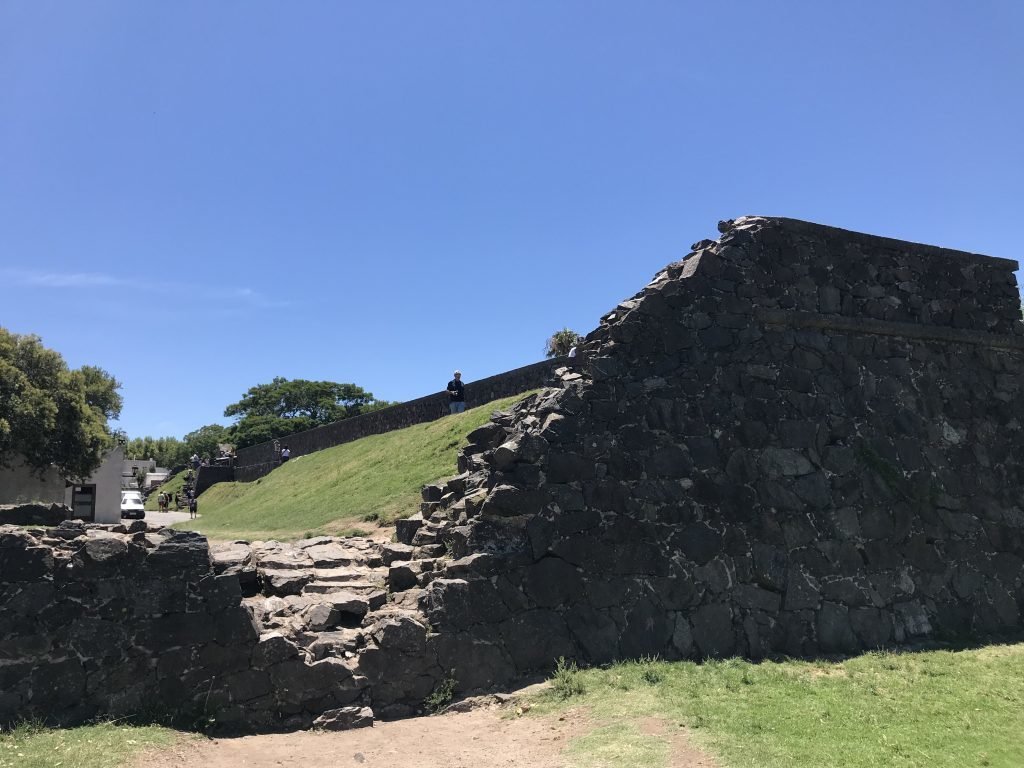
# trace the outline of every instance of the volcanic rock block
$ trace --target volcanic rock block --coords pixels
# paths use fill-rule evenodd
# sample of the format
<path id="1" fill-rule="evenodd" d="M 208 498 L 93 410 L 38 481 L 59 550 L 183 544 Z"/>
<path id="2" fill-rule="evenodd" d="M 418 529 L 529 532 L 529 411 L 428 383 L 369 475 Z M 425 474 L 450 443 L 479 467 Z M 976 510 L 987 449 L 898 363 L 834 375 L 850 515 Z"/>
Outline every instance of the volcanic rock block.
<path id="1" fill-rule="evenodd" d="M 411 517 L 395 521 L 396 531 L 396 538 L 401 544 L 411 545 L 416 534 L 424 523 L 424 521 L 421 515 L 415 515 Z"/>
<path id="2" fill-rule="evenodd" d="M 374 722 L 374 711 L 368 707 L 352 707 L 340 708 L 326 711 L 313 722 L 314 728 L 336 731 L 372 726 Z"/>

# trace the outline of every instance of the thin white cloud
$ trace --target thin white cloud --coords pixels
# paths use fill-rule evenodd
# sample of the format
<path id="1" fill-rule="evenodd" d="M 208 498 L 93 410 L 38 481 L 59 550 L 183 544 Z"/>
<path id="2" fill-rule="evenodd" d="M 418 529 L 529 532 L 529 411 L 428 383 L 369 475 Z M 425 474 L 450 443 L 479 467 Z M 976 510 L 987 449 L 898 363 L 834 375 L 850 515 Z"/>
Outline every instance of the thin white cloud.
<path id="1" fill-rule="evenodd" d="M 49 288 L 70 288 L 125 285 L 127 281 L 116 276 L 99 273 L 53 272 L 15 269 L 6 269 L 2 271 L 5 280 L 15 285 Z"/>
<path id="2" fill-rule="evenodd" d="M 71 288 L 133 286 L 141 293 L 156 292 L 162 295 L 169 291 L 181 298 L 191 297 L 203 301 L 215 301 L 264 309 L 287 307 L 289 302 L 272 299 L 253 289 L 245 286 L 191 285 L 181 283 L 140 280 L 130 280 L 123 277 L 101 273 L 75 272 L 63 272 L 17 269 L 0 269 L 0 284 L 49 289 L 66 289 Z"/>

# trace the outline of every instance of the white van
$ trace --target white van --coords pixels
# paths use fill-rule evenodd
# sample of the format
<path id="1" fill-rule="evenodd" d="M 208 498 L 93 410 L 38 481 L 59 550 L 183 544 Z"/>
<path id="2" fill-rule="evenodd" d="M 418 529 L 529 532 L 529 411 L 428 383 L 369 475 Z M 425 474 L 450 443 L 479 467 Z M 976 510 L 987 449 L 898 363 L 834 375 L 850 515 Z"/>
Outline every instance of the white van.
<path id="1" fill-rule="evenodd" d="M 143 500 L 141 493 L 137 491 L 123 490 L 121 493 L 121 518 L 142 519 L 145 517 L 145 512 Z"/>

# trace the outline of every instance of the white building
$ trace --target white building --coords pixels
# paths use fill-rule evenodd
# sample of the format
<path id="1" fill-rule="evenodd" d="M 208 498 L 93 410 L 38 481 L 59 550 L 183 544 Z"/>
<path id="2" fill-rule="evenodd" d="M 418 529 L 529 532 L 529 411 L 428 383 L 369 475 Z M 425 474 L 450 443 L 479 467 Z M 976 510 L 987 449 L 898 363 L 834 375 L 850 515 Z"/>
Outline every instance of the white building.
<path id="1" fill-rule="evenodd" d="M 15 462 L 11 467 L 0 469 L 0 504 L 17 504 L 36 503 L 47 504 L 62 503 L 71 508 L 74 517 L 93 522 L 116 524 L 121 521 L 120 508 L 121 477 L 123 461 L 123 446 L 117 446 L 105 455 L 99 468 L 88 478 L 73 484 L 67 481 L 52 467 L 39 474 L 20 461 Z"/>
<path id="2" fill-rule="evenodd" d="M 69 485 L 66 491 L 65 504 L 71 508 L 74 517 L 99 523 L 116 524 L 121 522 L 121 486 L 124 448 L 120 444 L 106 454 L 100 466 L 91 476 L 80 483 Z"/>

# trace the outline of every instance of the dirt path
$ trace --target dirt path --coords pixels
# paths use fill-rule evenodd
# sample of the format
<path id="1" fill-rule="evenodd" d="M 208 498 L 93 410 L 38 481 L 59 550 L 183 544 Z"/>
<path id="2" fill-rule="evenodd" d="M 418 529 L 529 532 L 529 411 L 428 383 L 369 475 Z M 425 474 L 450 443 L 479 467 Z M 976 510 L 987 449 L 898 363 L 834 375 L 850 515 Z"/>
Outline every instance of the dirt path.
<path id="1" fill-rule="evenodd" d="M 135 764 L 135 768 L 334 768 L 537 768 L 565 768 L 570 764 L 561 753 L 569 740 L 588 731 L 591 725 L 584 714 L 574 710 L 558 716 L 507 718 L 505 709 L 488 708 L 462 713 L 381 723 L 369 728 L 337 733 L 305 732 L 190 741 L 168 751 L 146 755 Z M 682 735 L 673 737 L 671 768 L 713 768 L 713 761 L 686 744 Z"/>

